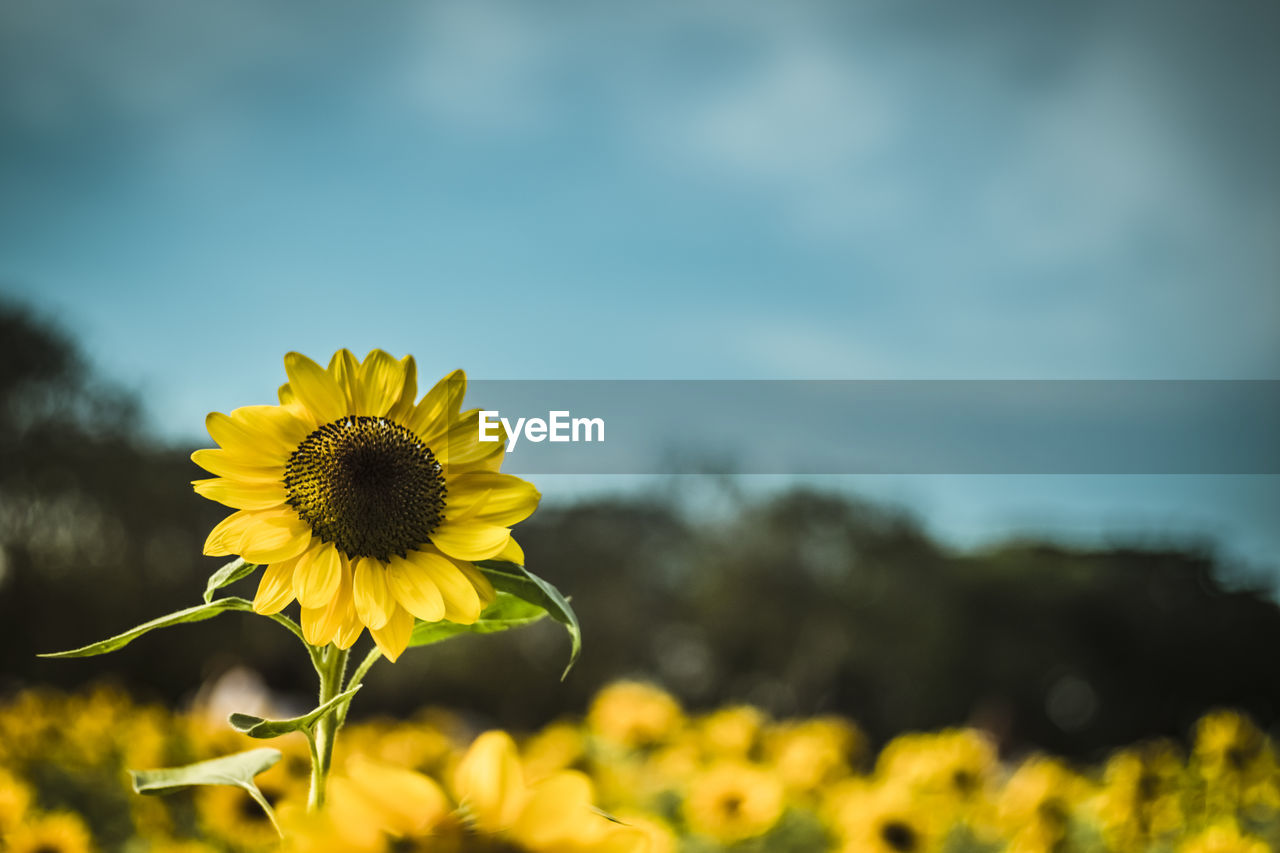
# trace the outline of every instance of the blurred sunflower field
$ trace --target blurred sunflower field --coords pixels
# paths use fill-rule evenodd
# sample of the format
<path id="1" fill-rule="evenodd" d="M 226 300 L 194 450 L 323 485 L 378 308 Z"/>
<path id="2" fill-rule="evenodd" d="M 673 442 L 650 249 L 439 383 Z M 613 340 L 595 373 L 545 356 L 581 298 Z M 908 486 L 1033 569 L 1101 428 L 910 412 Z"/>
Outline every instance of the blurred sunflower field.
<path id="1" fill-rule="evenodd" d="M 306 815 L 307 747 L 300 734 L 276 740 L 284 756 L 256 780 L 287 830 L 284 849 L 301 851 L 611 851 L 615 853 L 710 853 L 717 851 L 840 851 L 844 853 L 925 853 L 931 851 L 1174 851 L 1178 853 L 1263 853 L 1280 845 L 1280 769 L 1273 743 L 1247 716 L 1223 709 L 1200 718 L 1184 745 L 1170 740 L 1151 740 L 1114 751 L 1099 762 L 1080 766 L 1043 753 L 1003 757 L 980 729 L 957 729 L 901 734 L 875 752 L 855 722 L 834 716 L 778 720 L 746 704 L 690 714 L 668 693 L 648 683 L 622 681 L 598 691 L 583 718 L 564 718 L 530 733 L 478 732 L 460 714 L 427 709 L 408 720 L 352 722 L 339 749 L 330 805 L 320 814 Z M 75 693 L 36 689 L 16 693 L 0 709 L 0 847 L 13 853 L 259 851 L 283 846 L 267 817 L 244 791 L 232 786 L 200 786 L 159 798 L 133 794 L 126 770 L 201 760 L 256 745 L 206 713 L 175 714 L 159 706 L 135 703 L 123 690 L 106 687 Z"/>

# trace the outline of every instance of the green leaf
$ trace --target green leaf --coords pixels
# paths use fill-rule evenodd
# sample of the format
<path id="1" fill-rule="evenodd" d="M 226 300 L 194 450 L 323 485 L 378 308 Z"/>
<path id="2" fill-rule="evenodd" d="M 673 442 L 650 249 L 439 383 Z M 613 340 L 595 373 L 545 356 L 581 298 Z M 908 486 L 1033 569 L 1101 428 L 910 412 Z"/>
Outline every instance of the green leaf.
<path id="1" fill-rule="evenodd" d="M 304 715 L 286 720 L 269 720 L 251 715 L 236 713 L 230 714 L 229 723 L 236 730 L 255 738 L 266 739 L 278 737 L 292 732 L 308 730 L 322 717 L 344 701 L 348 700 L 359 690 L 360 684 L 350 690 L 336 696 Z"/>
<path id="2" fill-rule="evenodd" d="M 108 639 L 73 650 L 42 654 L 38 657 L 53 658 L 73 658 L 94 656 L 118 650 L 139 637 L 151 631 L 176 625 L 201 621 L 212 618 L 226 611 L 235 610 L 252 612 L 252 603 L 244 599 L 235 597 L 229 597 L 177 611 L 150 621 Z"/>
<path id="3" fill-rule="evenodd" d="M 211 602 L 214 594 L 218 590 L 254 572 L 258 564 L 245 562 L 241 557 L 236 559 L 224 565 L 212 574 L 208 580 L 203 599 L 206 604 Z"/>
<path id="4" fill-rule="evenodd" d="M 279 749 L 259 748 L 244 752 L 179 767 L 130 772 L 135 793 L 151 795 L 164 794 L 199 785 L 228 785 L 242 788 L 259 804 L 279 833 L 280 829 L 272 808 L 254 781 L 255 776 L 275 765 L 283 757 Z"/>
<path id="5" fill-rule="evenodd" d="M 258 748 L 252 750 L 184 766 L 137 771 L 130 771 L 135 792 L 142 794 L 162 794 L 197 785 L 226 785 L 242 787 L 252 792 L 257 790 L 253 777 L 273 766 L 283 757 L 279 750 L 268 748 Z"/>
<path id="6" fill-rule="evenodd" d="M 544 607 L 508 593 L 499 591 L 495 601 L 486 608 L 475 623 L 469 625 L 445 621 L 416 623 L 409 643 L 410 647 L 427 645 L 465 634 L 491 634 L 534 623 L 547 616 L 548 612 Z"/>
<path id="7" fill-rule="evenodd" d="M 497 590 L 509 593 L 545 609 L 554 620 L 562 624 L 570 635 L 571 646 L 570 659 L 562 675 L 562 680 L 569 674 L 581 651 L 581 631 L 577 617 L 568 601 L 554 585 L 528 571 L 525 567 L 514 563 L 495 561 L 481 561 L 474 563 L 489 579 Z"/>

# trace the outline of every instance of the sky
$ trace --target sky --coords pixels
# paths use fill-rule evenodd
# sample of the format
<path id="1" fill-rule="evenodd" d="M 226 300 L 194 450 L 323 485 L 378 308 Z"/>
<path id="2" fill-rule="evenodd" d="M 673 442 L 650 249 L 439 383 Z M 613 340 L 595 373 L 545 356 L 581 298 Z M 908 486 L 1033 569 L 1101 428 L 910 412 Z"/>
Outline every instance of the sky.
<path id="1" fill-rule="evenodd" d="M 1280 9 L 1270 2 L 1053 3 L 794 0 L 784 3 L 702 0 L 622 5 L 580 2 L 293 2 L 162 0 L 11 0 L 0 7 L 0 293 L 30 303 L 73 333 L 101 372 L 141 392 L 156 432 L 175 441 L 200 442 L 205 412 L 270 401 L 288 349 L 323 358 L 341 346 L 414 353 L 428 376 L 460 366 L 485 379 L 1280 379 L 1280 51 Z M 1278 565 L 1280 490 L 1275 478 L 938 478 L 839 480 L 839 485 L 905 501 L 942 534 L 967 545 L 1030 527 L 1076 536 L 1209 534 L 1246 559 Z"/>

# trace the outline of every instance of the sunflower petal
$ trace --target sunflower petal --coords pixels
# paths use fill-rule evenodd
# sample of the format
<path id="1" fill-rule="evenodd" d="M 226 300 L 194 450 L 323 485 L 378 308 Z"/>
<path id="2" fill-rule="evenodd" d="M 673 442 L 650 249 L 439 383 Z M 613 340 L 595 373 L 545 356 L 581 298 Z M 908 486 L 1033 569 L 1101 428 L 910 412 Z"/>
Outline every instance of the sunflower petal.
<path id="1" fill-rule="evenodd" d="M 397 403 L 404 388 L 405 379 L 403 363 L 381 349 L 374 349 L 366 357 L 359 369 L 356 394 L 357 414 L 379 417 L 385 416 L 390 409 Z"/>
<path id="2" fill-rule="evenodd" d="M 451 419 L 445 428 L 432 435 L 423 436 L 423 440 L 444 466 L 473 466 L 482 461 L 490 459 L 495 452 L 495 448 L 505 449 L 505 440 L 493 442 L 479 440 L 479 409 L 473 409 L 460 414 L 456 419 Z"/>
<path id="3" fill-rule="evenodd" d="M 434 826 L 447 815 L 451 808 L 444 793 L 436 782 L 423 774 L 406 769 L 369 761 L 358 756 L 354 756 L 345 763 L 348 775 L 367 799 L 383 806 L 382 818 L 387 821 L 389 830 L 397 836 L 418 835 Z"/>
<path id="4" fill-rule="evenodd" d="M 348 411 L 357 413 L 357 378 L 359 365 L 350 349 L 343 348 L 334 353 L 326 369 L 329 374 L 333 376 L 344 393 L 348 402 Z"/>
<path id="5" fill-rule="evenodd" d="M 456 522 L 447 517 L 441 526 L 431 533 L 431 543 L 445 554 L 456 559 L 472 561 L 492 558 L 503 551 L 510 537 L 510 531 L 504 527 L 468 521 Z"/>
<path id="6" fill-rule="evenodd" d="M 324 810 L 330 815 L 330 820 L 324 822 L 324 835 L 316 834 L 314 843 L 296 845 L 304 849 L 370 851 L 386 849 L 384 832 L 390 829 L 381 803 L 372 800 L 352 781 L 336 773 L 328 782 L 329 792 Z"/>
<path id="7" fill-rule="evenodd" d="M 466 389 L 466 377 L 463 370 L 455 370 L 441 379 L 423 398 L 408 417 L 406 426 L 421 437 L 442 432 L 447 422 L 459 414 Z"/>
<path id="8" fill-rule="evenodd" d="M 444 605 L 444 618 L 460 624 L 473 624 L 483 608 L 479 593 L 458 567 L 455 562 L 435 549 L 408 552 L 408 560 L 418 572 L 422 572 L 439 591 Z"/>
<path id="9" fill-rule="evenodd" d="M 211 412 L 206 418 L 206 427 L 210 435 L 219 446 L 234 453 L 236 457 L 246 464 L 268 467 L 284 464 L 288 456 L 286 449 L 270 441 L 265 441 L 248 426 L 242 418 L 234 420 L 228 415 L 218 412 Z"/>
<path id="10" fill-rule="evenodd" d="M 471 471 L 499 471 L 505 458 L 505 437 L 501 442 L 483 443 L 482 447 L 490 448 L 487 453 L 479 452 L 469 452 L 465 455 L 466 461 L 459 461 L 461 454 L 456 455 L 449 463 L 450 473 L 456 475 Z"/>
<path id="11" fill-rule="evenodd" d="M 386 624 L 378 629 L 370 628 L 370 633 L 383 655 L 394 663 L 407 647 L 412 633 L 415 618 L 403 608 L 397 606 Z"/>
<path id="12" fill-rule="evenodd" d="M 525 558 L 523 550 L 513 536 L 509 540 L 507 546 L 499 554 L 491 559 L 513 563 L 521 566 L 525 565 Z"/>
<path id="13" fill-rule="evenodd" d="M 319 608 L 301 608 L 301 617 L 300 622 L 304 637 L 307 643 L 314 646 L 326 646 L 332 641 L 337 632 L 338 625 L 330 619 L 333 609 L 327 605 Z"/>
<path id="14" fill-rule="evenodd" d="M 361 635 L 365 627 L 352 607 L 346 611 L 341 625 L 333 641 L 339 648 L 349 649 Z"/>
<path id="15" fill-rule="evenodd" d="M 199 449 L 190 454 L 192 461 L 209 472 L 217 476 L 246 481 L 283 481 L 284 465 L 260 466 L 246 463 L 225 449 Z"/>
<path id="16" fill-rule="evenodd" d="M 450 516 L 497 526 L 508 527 L 529 517 L 537 507 L 540 500 L 540 492 L 530 483 L 513 475 L 484 471 L 471 471 L 450 479 L 447 484 L 449 499 Z"/>
<path id="17" fill-rule="evenodd" d="M 459 561 L 454 563 L 475 588 L 480 600 L 482 609 L 493 603 L 496 599 L 496 591 L 491 581 L 478 569 L 471 562 Z"/>
<path id="18" fill-rule="evenodd" d="M 216 525 L 208 536 L 203 548 L 203 554 L 210 556 L 240 555 L 240 544 L 245 533 L 257 520 L 257 513 L 242 510 L 229 515 Z"/>
<path id="19" fill-rule="evenodd" d="M 582 773 L 575 771 L 561 771 L 531 787 L 526 806 L 521 812 L 512 829 L 513 834 L 529 849 L 542 850 L 569 843 L 582 834 L 584 820 L 594 817 L 604 823 L 606 819 L 591 812 L 593 792 L 590 780 Z"/>
<path id="20" fill-rule="evenodd" d="M 340 557 L 334 549 L 328 548 L 337 558 L 339 569 L 339 582 L 335 593 L 324 606 L 312 608 L 302 607 L 302 629 L 307 642 L 313 645 L 326 645 L 335 639 L 353 616 L 353 603 L 351 599 L 351 589 L 350 568 L 348 562 Z"/>
<path id="21" fill-rule="evenodd" d="M 417 384 L 416 363 L 412 355 L 407 355 L 401 361 L 404 371 L 404 382 L 402 391 L 398 400 L 387 413 L 387 417 L 401 424 L 413 410 L 417 392 Z"/>
<path id="22" fill-rule="evenodd" d="M 312 534 L 311 527 L 295 515 L 289 513 L 276 517 L 266 519 L 248 530 L 242 540 L 240 555 L 247 561 L 262 564 L 298 557 L 311 544 Z"/>
<path id="23" fill-rule="evenodd" d="M 290 352 L 285 357 L 284 362 L 290 385 L 293 391 L 320 424 L 332 422 L 348 414 L 349 410 L 347 396 L 335 378 L 308 357 L 296 352 Z"/>
<path id="24" fill-rule="evenodd" d="M 255 446 L 267 446 L 275 453 L 288 457 L 300 442 L 311 430 L 310 424 L 297 416 L 296 409 L 283 406 L 261 405 L 240 407 L 232 411 L 229 416 L 232 422 L 241 425 L 253 437 Z"/>
<path id="25" fill-rule="evenodd" d="M 429 573 L 418 568 L 416 564 L 397 555 L 393 555 L 387 569 L 386 581 L 390 592 L 403 608 L 419 619 L 430 622 L 439 621 L 445 617 L 445 606 L 442 594 Z"/>
<path id="26" fill-rule="evenodd" d="M 202 496 L 236 509 L 249 510 L 269 509 L 283 505 L 288 498 L 283 483 L 251 482 L 244 482 L 222 478 L 211 478 L 202 480 L 193 481 L 194 490 Z"/>
<path id="27" fill-rule="evenodd" d="M 489 832 L 496 832 L 510 827 L 516 820 L 524 806 L 526 791 L 517 750 L 511 737 L 503 731 L 489 731 L 477 738 L 459 763 L 454 773 L 454 788 L 457 801 L 468 809 L 482 829 Z"/>
<path id="28" fill-rule="evenodd" d="M 355 561 L 353 581 L 353 595 L 356 613 L 363 624 L 371 629 L 381 629 L 390 619 L 396 605 L 396 600 L 392 596 L 387 584 L 386 575 L 387 571 L 378 560 L 365 557 Z"/>
<path id="29" fill-rule="evenodd" d="M 303 554 L 296 565 L 293 580 L 294 594 L 304 608 L 320 608 L 330 603 L 338 592 L 342 579 L 342 558 L 332 543 L 322 543 Z"/>
<path id="30" fill-rule="evenodd" d="M 293 601 L 292 576 L 297 558 L 296 557 L 269 564 L 264 570 L 253 603 L 254 612 L 266 615 L 277 613 Z"/>
<path id="31" fill-rule="evenodd" d="M 287 382 L 278 388 L 278 398 L 282 407 L 287 409 L 293 416 L 309 428 L 319 426 L 314 417 L 292 390 L 291 386 Z"/>

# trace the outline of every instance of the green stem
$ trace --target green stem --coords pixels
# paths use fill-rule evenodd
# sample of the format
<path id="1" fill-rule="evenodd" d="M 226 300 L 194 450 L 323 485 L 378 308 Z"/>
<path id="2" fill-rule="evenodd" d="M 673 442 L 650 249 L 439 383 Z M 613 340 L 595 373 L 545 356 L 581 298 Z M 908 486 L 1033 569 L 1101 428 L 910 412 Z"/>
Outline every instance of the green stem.
<path id="1" fill-rule="evenodd" d="M 311 744 L 312 769 L 308 811 L 315 811 L 324 805 L 327 779 L 331 768 L 334 743 L 340 723 L 336 711 L 324 715 L 316 724 Z M 319 652 L 317 670 L 320 676 L 319 704 L 324 705 L 342 692 L 342 685 L 349 652 L 331 645 Z"/>
<path id="2" fill-rule="evenodd" d="M 363 679 L 371 668 L 382 656 L 380 650 L 375 646 L 366 656 L 343 688 L 344 693 L 362 684 Z M 337 708 L 334 713 L 338 718 L 336 726 L 340 729 L 345 723 L 351 700 L 348 699 Z"/>

